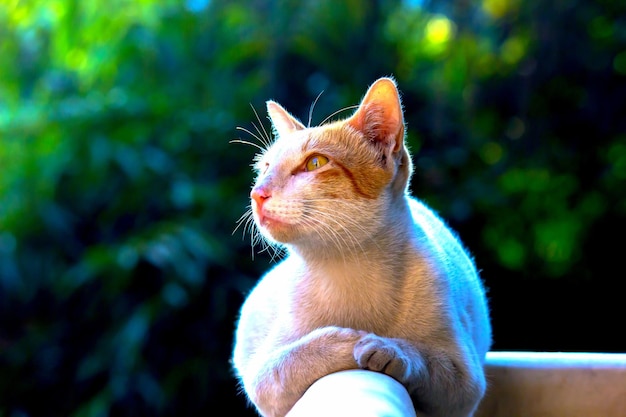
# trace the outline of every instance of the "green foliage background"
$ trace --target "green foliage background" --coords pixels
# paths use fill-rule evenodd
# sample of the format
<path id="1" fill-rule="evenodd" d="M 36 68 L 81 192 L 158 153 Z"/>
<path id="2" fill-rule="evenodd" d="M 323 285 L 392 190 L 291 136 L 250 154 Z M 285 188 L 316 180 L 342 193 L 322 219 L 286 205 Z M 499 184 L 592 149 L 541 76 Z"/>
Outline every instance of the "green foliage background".
<path id="1" fill-rule="evenodd" d="M 394 75 L 403 94 L 409 143 L 414 155 L 413 193 L 431 204 L 457 230 L 474 255 L 490 293 L 496 349 L 626 351 L 623 339 L 598 323 L 620 320 L 619 280 L 624 280 L 622 237 L 626 229 L 626 3 L 607 0 L 553 2 L 508 0 L 448 1 L 142 0 L 138 1 L 6 0 L 0 6 L 0 411 L 0 416 L 209 415 L 220 405 L 234 415 L 253 415 L 238 392 L 228 364 L 235 318 L 246 291 L 271 264 L 269 254 L 251 255 L 250 238 L 240 229 L 232 233 L 248 204 L 253 148 L 228 142 L 235 138 L 252 139 L 236 127 L 254 130 L 256 108 L 265 127 L 264 100 L 275 98 L 305 122 L 315 96 L 324 91 L 313 112 L 313 124 L 339 109 L 357 103 L 369 84 L 382 75 Z"/>

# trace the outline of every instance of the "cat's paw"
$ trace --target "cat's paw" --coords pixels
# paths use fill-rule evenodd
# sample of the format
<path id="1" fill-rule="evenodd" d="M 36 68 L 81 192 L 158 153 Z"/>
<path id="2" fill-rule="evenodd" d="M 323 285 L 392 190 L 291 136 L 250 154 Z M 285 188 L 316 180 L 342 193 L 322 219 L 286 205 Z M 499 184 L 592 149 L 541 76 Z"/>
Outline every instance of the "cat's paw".
<path id="1" fill-rule="evenodd" d="M 402 383 L 406 383 L 411 373 L 411 361 L 408 354 L 396 340 L 385 338 L 369 333 L 361 338 L 355 345 L 354 350 L 354 357 L 360 368 L 384 373 L 392 377 Z"/>

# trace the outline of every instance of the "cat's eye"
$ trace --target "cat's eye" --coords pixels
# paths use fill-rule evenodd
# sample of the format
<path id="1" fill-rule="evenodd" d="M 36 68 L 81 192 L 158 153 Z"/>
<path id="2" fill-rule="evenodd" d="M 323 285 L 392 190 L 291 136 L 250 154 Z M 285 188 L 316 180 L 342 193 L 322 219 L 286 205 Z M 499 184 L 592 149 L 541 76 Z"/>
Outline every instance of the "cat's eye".
<path id="1" fill-rule="evenodd" d="M 317 169 L 323 166 L 329 162 L 329 160 L 327 157 L 317 154 L 319 155 L 314 155 L 308 158 L 305 165 L 305 170 L 308 171 L 312 171 Z"/>

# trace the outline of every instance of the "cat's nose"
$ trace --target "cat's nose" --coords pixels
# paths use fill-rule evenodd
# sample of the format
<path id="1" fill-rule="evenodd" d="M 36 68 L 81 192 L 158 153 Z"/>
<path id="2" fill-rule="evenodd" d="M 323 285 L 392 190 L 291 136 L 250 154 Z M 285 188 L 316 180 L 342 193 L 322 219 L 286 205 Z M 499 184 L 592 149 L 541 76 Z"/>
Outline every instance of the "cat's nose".
<path id="1" fill-rule="evenodd" d="M 263 204 L 271 195 L 264 187 L 254 187 L 250 194 L 251 198 L 251 199 L 255 201 L 258 209 L 261 209 Z"/>

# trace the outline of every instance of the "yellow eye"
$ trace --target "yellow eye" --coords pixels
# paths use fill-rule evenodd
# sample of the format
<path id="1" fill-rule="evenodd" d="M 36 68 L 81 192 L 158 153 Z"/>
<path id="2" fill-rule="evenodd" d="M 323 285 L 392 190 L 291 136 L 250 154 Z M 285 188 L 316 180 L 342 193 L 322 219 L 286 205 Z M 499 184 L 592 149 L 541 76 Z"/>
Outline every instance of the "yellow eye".
<path id="1" fill-rule="evenodd" d="M 321 167 L 329 162 L 328 158 L 322 155 L 313 155 L 306 161 L 305 168 L 306 171 L 312 171 L 317 169 Z"/>

